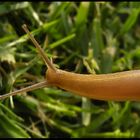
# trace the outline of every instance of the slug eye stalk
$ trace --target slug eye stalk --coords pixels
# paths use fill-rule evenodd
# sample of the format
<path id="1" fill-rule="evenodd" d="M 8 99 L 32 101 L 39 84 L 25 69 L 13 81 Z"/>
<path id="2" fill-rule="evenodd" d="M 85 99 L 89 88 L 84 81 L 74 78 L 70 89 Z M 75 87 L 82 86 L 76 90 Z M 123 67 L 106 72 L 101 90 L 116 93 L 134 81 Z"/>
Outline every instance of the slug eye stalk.
<path id="1" fill-rule="evenodd" d="M 48 58 L 47 56 L 41 47 L 32 35 L 29 31 L 26 24 L 25 24 L 23 25 L 22 26 L 22 27 L 24 30 L 26 32 L 33 43 L 42 57 L 46 65 L 52 69 L 54 71 L 56 71 L 56 69 L 49 59 Z"/>

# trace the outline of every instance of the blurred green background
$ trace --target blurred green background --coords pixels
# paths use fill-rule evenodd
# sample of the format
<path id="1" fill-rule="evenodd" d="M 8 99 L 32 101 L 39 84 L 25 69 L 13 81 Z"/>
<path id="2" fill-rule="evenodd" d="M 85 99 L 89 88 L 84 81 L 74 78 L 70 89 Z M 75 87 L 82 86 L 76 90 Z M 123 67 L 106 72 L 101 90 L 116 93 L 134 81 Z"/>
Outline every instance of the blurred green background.
<path id="1" fill-rule="evenodd" d="M 5 94 L 11 91 L 23 88 L 43 80 L 45 75 L 46 67 L 39 55 L 38 55 L 34 46 L 21 27 L 25 22 L 27 24 L 29 29 L 44 49 L 49 58 L 52 58 L 56 66 L 61 69 L 78 73 L 90 73 L 94 74 L 109 73 L 134 69 L 140 69 L 140 18 L 139 14 L 140 10 L 140 2 L 19 2 L 0 2 L 0 94 Z M 99 137 L 117 137 L 140 137 L 140 102 L 128 102 L 101 101 L 88 99 L 84 97 L 76 96 L 72 93 L 53 87 L 35 90 L 27 93 L 23 93 L 0 101 L 0 137 L 27 138 L 48 138 L 53 137 L 57 138 L 62 137 L 68 138 Z"/>

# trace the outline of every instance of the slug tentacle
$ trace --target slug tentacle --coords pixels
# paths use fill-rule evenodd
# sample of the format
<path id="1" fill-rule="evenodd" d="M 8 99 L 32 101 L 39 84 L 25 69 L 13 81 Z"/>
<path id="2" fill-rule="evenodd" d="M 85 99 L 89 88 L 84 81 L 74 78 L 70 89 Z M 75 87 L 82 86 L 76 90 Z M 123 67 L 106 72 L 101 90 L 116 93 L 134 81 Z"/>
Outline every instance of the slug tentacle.
<path id="1" fill-rule="evenodd" d="M 24 30 L 26 32 L 33 43 L 38 50 L 44 61 L 46 65 L 52 69 L 54 71 L 56 71 L 56 69 L 49 59 L 48 58 L 47 56 L 41 47 L 38 43 L 33 36 L 29 31 L 26 24 L 25 23 L 22 27 Z"/>
<path id="2" fill-rule="evenodd" d="M 26 87 L 22 89 L 15 91 L 12 92 L 4 95 L 0 95 L 0 99 L 4 99 L 10 96 L 12 96 L 16 95 L 20 93 L 27 92 L 37 89 L 42 88 L 47 86 L 48 84 L 47 80 L 45 80 L 41 82 L 30 86 L 28 87 Z"/>

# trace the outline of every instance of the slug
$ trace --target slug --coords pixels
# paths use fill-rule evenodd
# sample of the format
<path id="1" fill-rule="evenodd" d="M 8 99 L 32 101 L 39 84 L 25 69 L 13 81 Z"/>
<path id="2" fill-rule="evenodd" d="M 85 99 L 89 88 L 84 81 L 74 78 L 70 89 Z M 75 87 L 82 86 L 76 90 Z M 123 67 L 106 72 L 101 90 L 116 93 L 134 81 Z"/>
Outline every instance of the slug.
<path id="1" fill-rule="evenodd" d="M 55 68 L 51 61 L 49 60 L 47 56 L 38 43 L 32 35 L 27 28 L 28 27 L 24 24 L 22 27 L 29 36 L 29 37 L 32 41 L 38 50 L 48 68 L 46 72 L 45 79 L 43 82 L 24 88 L 20 90 L 15 91 L 8 94 L 2 95 L 1 94 L 0 99 L 3 99 L 9 97 L 9 96 L 18 94 L 18 93 L 30 91 L 35 89 L 42 88 L 48 86 L 55 86 L 65 90 L 68 91 L 72 92 L 74 94 L 86 97 L 93 99 L 109 101 L 109 100 L 116 101 L 128 101 L 126 100 L 135 101 L 140 100 L 140 70 L 133 70 L 108 74 L 101 74 L 97 75 L 89 74 L 78 74 L 71 72 L 69 72 Z"/>
<path id="2" fill-rule="evenodd" d="M 46 77 L 49 84 L 63 89 L 69 91 L 78 95 L 83 96 L 94 99 L 101 100 L 105 100 L 109 101 L 110 100 L 117 101 L 136 100 L 140 100 L 140 70 L 135 70 L 110 74 L 102 74 L 98 75 L 88 74 L 76 74 L 74 73 L 61 70 L 57 70 L 56 72 L 53 71 L 49 68 L 47 72 L 46 73 Z"/>

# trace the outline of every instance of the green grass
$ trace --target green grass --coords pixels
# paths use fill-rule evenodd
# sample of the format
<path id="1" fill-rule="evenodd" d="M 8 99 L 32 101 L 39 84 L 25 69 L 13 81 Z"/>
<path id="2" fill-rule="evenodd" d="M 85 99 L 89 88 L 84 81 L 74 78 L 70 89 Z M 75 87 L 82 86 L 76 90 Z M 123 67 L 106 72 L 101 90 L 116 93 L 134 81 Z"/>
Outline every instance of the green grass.
<path id="1" fill-rule="evenodd" d="M 46 69 L 44 62 L 42 61 L 35 48 L 21 27 L 25 23 L 27 24 L 29 29 L 44 49 L 49 58 L 53 58 L 55 65 L 61 69 L 71 71 L 78 73 L 94 73 L 98 74 L 105 73 L 110 73 L 134 69 L 140 69 L 140 37 L 139 12 L 140 2 L 58 2 L 40 2 L 36 3 L 30 2 L 2 2 L 0 5 L 0 87 L 0 94 L 5 94 L 11 91 L 19 89 L 30 85 L 36 82 L 43 80 Z M 17 95 L 0 101 L 0 137 L 25 138 L 41 138 L 60 137 L 83 138 L 87 137 L 94 138 L 100 137 L 105 138 L 112 138 L 110 137 L 123 138 L 140 137 L 139 128 L 140 130 L 140 103 L 127 101 L 125 102 L 103 101 L 99 101 L 77 96 L 72 93 L 53 87 L 49 87 Z"/>

